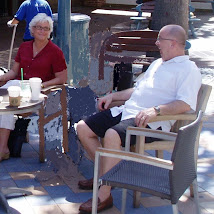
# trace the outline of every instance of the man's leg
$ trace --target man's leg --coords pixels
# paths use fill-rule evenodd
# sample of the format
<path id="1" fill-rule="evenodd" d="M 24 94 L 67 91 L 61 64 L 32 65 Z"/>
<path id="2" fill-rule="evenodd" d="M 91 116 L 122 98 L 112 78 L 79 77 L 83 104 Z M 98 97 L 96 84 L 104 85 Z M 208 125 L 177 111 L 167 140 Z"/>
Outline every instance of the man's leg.
<path id="1" fill-rule="evenodd" d="M 110 149 L 121 150 L 121 140 L 117 132 L 113 129 L 108 129 L 106 132 L 104 139 L 104 148 Z M 110 170 L 113 167 L 120 161 L 120 159 L 114 158 L 109 158 L 103 157 L 101 166 L 102 170 L 102 174 L 104 174 Z M 108 186 L 102 185 L 104 186 L 101 186 L 98 192 L 98 196 L 101 202 L 105 201 L 110 195 L 111 187 L 112 186 Z"/>
<path id="2" fill-rule="evenodd" d="M 78 137 L 81 142 L 81 143 L 92 160 L 93 162 L 95 157 L 95 152 L 98 147 L 101 147 L 101 143 L 100 143 L 98 138 L 97 136 L 88 126 L 82 119 L 77 125 L 77 131 Z"/>
<path id="3" fill-rule="evenodd" d="M 98 212 L 109 208 L 113 206 L 113 199 L 111 195 L 110 196 L 111 188 L 110 186 L 102 185 L 104 186 L 100 186 L 98 193 L 98 199 L 99 197 L 98 206 Z M 105 134 L 104 139 L 104 148 L 113 149 L 118 149 L 120 150 L 121 141 L 119 136 L 117 132 L 116 131 L 112 129 L 108 129 Z M 119 159 L 107 158 L 102 158 L 101 160 L 100 171 L 100 175 L 107 172 L 110 169 L 119 162 Z M 91 213 L 92 209 L 92 199 L 89 199 L 89 200 L 82 204 L 79 209 L 81 213 L 82 212 L 87 213 Z M 95 154 L 95 149 L 94 152 Z"/>

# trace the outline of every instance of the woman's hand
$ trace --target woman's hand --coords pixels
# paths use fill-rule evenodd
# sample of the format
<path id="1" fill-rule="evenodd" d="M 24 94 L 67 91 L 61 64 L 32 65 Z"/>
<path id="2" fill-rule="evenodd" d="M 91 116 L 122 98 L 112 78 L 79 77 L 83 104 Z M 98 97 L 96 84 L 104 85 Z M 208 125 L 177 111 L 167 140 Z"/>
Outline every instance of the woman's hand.
<path id="1" fill-rule="evenodd" d="M 112 101 L 112 94 L 109 94 L 103 97 L 99 98 L 98 99 L 98 108 L 100 111 L 104 111 L 104 110 L 108 109 L 108 108 Z"/>
<path id="2" fill-rule="evenodd" d="M 141 111 L 136 115 L 135 120 L 136 126 L 141 127 L 146 127 L 146 126 L 151 119 L 156 117 L 157 115 L 157 114 L 154 108 L 147 108 L 149 109 L 145 109 Z"/>

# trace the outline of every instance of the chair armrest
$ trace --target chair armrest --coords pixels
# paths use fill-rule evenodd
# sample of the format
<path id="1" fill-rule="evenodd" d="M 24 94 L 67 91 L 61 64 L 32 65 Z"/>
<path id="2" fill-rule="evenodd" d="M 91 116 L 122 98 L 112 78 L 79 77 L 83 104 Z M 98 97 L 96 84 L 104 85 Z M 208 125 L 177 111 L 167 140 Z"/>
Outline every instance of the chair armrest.
<path id="1" fill-rule="evenodd" d="M 167 140 L 171 141 L 175 141 L 176 137 L 177 137 L 177 133 L 170 132 L 166 132 L 161 130 L 155 130 L 147 128 L 135 127 L 129 126 L 127 129 L 126 134 L 126 138 L 129 135 L 135 135 L 140 136 L 151 137 Z"/>
<path id="2" fill-rule="evenodd" d="M 172 170 L 173 170 L 174 165 L 172 161 L 149 156 L 144 155 L 136 153 L 131 152 L 127 152 L 118 150 L 106 149 L 102 148 L 98 148 L 96 151 L 96 156 L 103 156 L 107 157 L 118 158 L 137 162 L 151 165 L 167 169 Z"/>
<path id="3" fill-rule="evenodd" d="M 46 87 L 41 89 L 41 93 L 46 94 L 46 95 L 53 91 L 61 89 L 66 86 L 67 86 L 67 84 L 64 84 L 60 85 L 55 85 Z"/>
<path id="4" fill-rule="evenodd" d="M 197 114 L 194 113 L 190 114 L 186 113 L 186 114 L 169 115 L 160 115 L 150 120 L 149 122 L 163 121 L 170 120 L 189 120 L 193 121 L 197 118 Z M 203 114 L 202 121 L 207 121 L 209 117 L 209 115 L 207 115 Z"/>

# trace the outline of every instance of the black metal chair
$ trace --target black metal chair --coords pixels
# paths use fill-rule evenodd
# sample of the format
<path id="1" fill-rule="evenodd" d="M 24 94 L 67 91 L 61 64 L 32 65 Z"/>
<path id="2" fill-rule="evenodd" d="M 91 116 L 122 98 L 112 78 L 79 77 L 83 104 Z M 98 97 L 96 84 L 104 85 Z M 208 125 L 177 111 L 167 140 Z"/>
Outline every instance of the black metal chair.
<path id="1" fill-rule="evenodd" d="M 122 208 L 122 213 L 125 213 L 126 195 L 127 189 L 130 189 L 148 193 L 171 201 L 174 214 L 178 214 L 177 203 L 179 199 L 190 185 L 193 183 L 194 197 L 197 207 L 197 211 L 194 213 L 200 213 L 198 202 L 197 179 L 196 164 L 195 153 L 198 148 L 196 141 L 198 131 L 200 126 L 202 115 L 202 111 L 200 111 L 195 121 L 190 124 L 180 128 L 177 134 L 173 133 L 156 130 L 152 130 L 144 129 L 144 136 L 153 136 L 156 132 L 156 137 L 171 140 L 176 137 L 175 146 L 172 155 L 171 160 L 164 160 L 159 158 L 147 156 L 126 151 L 119 151 L 99 148 L 96 152 L 94 174 L 93 205 L 92 213 L 97 213 L 97 194 L 99 185 L 104 185 L 115 186 L 125 188 L 123 191 Z M 99 160 L 101 156 L 116 158 L 120 158 L 121 160 L 118 164 L 100 178 L 98 179 Z"/>

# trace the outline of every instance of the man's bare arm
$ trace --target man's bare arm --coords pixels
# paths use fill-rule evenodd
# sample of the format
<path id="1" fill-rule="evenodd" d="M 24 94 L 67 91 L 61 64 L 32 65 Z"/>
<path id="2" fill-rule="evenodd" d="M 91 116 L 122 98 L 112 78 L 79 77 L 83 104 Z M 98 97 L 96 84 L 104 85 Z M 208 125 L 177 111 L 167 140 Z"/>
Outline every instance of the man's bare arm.
<path id="1" fill-rule="evenodd" d="M 132 88 L 128 89 L 121 91 L 109 94 L 103 97 L 99 98 L 98 103 L 98 108 L 99 110 L 103 110 L 108 109 L 109 105 L 113 102 L 111 101 L 125 101 L 129 99 L 134 90 L 135 89 Z"/>
<path id="2" fill-rule="evenodd" d="M 160 115 L 174 115 L 184 113 L 190 111 L 191 109 L 189 105 L 183 101 L 179 100 L 177 100 L 170 103 L 159 105 L 160 109 Z M 141 111 L 136 115 L 135 122 L 138 127 L 146 127 L 147 124 L 151 119 L 156 117 L 158 115 L 153 107 L 151 108 L 145 109 Z"/>

